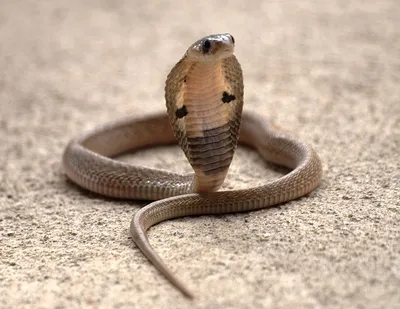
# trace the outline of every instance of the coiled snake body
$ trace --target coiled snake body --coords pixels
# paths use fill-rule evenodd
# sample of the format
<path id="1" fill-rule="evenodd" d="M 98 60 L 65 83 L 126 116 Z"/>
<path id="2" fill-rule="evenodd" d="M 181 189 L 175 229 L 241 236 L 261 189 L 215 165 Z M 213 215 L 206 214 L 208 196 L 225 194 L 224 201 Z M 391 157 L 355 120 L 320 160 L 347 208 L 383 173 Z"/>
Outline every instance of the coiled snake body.
<path id="1" fill-rule="evenodd" d="M 138 211 L 132 219 L 130 229 L 133 239 L 142 252 L 169 281 L 188 297 L 192 297 L 191 293 L 169 270 L 149 244 L 145 231 L 159 222 L 173 218 L 192 215 L 215 214 L 256 210 L 301 197 L 316 188 L 321 181 L 322 169 L 319 157 L 309 145 L 273 128 L 262 118 L 254 114 L 242 112 L 243 98 L 243 80 L 240 65 L 233 54 L 235 41 L 229 33 L 206 37 L 194 43 L 168 75 L 165 89 L 168 115 L 159 114 L 144 118 L 133 118 L 105 125 L 71 141 L 65 150 L 63 157 L 63 166 L 68 177 L 77 184 L 91 191 L 111 197 L 153 200 L 157 200 Z M 284 176 L 259 187 L 242 190 L 216 192 L 224 181 L 238 141 L 256 149 L 265 160 L 291 168 L 291 172 Z M 154 169 L 130 165 L 111 158 L 122 153 L 150 146 L 173 143 L 177 139 L 194 170 L 194 175 L 182 175 Z"/>

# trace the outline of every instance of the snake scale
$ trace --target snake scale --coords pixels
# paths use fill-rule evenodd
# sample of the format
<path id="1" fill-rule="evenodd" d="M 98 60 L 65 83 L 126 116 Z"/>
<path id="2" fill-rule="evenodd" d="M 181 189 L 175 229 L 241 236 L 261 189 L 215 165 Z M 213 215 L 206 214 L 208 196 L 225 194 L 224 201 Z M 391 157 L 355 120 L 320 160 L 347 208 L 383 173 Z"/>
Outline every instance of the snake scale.
<path id="1" fill-rule="evenodd" d="M 162 221 L 183 216 L 251 211 L 292 200 L 310 192 L 319 185 L 322 174 L 321 162 L 315 151 L 307 144 L 271 126 L 261 117 L 253 113 L 243 112 L 243 80 L 241 67 L 234 54 L 235 39 L 229 33 L 206 36 L 192 44 L 183 57 L 173 68 L 166 79 L 165 94 L 168 115 L 158 114 L 145 117 L 135 117 L 104 125 L 71 141 L 66 148 L 63 157 L 63 164 L 66 175 L 75 183 L 93 192 L 117 198 L 156 200 L 138 211 L 132 219 L 130 229 L 133 240 L 143 253 L 162 274 L 188 298 L 194 295 L 176 278 L 149 244 L 146 233 L 150 227 Z M 238 142 L 256 149 L 265 160 L 292 169 L 288 174 L 261 186 L 243 190 L 229 191 L 218 191 L 225 178 Z M 122 153 L 150 146 L 171 144 L 177 140 L 194 170 L 194 174 L 184 175 L 124 163 L 112 158 Z"/>

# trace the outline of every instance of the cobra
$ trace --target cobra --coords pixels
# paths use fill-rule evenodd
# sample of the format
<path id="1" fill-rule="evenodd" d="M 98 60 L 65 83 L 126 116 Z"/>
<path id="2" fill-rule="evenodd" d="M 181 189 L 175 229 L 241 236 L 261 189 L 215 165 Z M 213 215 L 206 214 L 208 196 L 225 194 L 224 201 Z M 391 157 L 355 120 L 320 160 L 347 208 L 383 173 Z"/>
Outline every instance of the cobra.
<path id="1" fill-rule="evenodd" d="M 166 80 L 165 95 L 168 115 L 162 113 L 144 117 L 134 117 L 101 126 L 72 140 L 67 146 L 63 155 L 63 164 L 66 175 L 74 182 L 85 189 L 110 197 L 129 199 L 142 199 L 155 201 L 139 210 L 132 219 L 130 229 L 133 240 L 154 266 L 177 288 L 186 296 L 194 297 L 187 287 L 178 280 L 149 244 L 146 232 L 150 227 L 162 221 L 184 216 L 241 212 L 264 208 L 298 198 L 310 192 L 319 185 L 322 175 L 321 161 L 315 151 L 306 143 L 277 129 L 260 116 L 249 112 L 242 113 L 243 101 L 243 80 L 241 67 L 234 54 L 235 41 L 230 33 L 206 36 L 192 44 L 181 59 L 170 72 Z M 224 181 L 238 142 L 256 149 L 265 160 L 292 169 L 289 173 L 264 185 L 243 190 L 217 191 Z M 120 154 L 150 146 L 170 144 L 177 140 L 194 170 L 193 174 L 183 175 L 155 169 L 132 165 L 113 159 Z"/>

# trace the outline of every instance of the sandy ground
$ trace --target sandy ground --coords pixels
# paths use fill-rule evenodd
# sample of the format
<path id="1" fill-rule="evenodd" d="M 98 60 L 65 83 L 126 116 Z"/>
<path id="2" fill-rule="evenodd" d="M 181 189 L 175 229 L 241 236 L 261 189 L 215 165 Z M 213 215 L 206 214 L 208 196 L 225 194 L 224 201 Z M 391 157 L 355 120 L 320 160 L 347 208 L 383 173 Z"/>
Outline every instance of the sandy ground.
<path id="1" fill-rule="evenodd" d="M 0 4 L 0 308 L 396 308 L 400 308 L 400 23 L 399 1 L 249 1 L 220 1 L 218 5 L 206 2 L 160 1 L 147 4 L 143 1 L 68 0 L 39 1 L 3 0 Z M 145 202 L 109 200 L 81 190 L 66 180 L 59 162 L 67 140 L 96 125 L 131 114 L 146 114 L 164 110 L 163 88 L 166 75 L 193 41 L 206 34 L 232 32 L 237 42 L 236 52 L 245 73 L 245 108 L 259 113 L 312 144 L 323 159 L 324 176 L 321 186 L 307 197 L 273 208 L 250 213 L 177 219 L 157 225 L 149 231 L 151 242 L 166 262 L 197 296 L 193 302 L 188 301 L 159 274 L 132 243 L 128 230 L 131 217 Z M 282 170 L 264 163 L 255 152 L 239 148 L 224 189 L 252 187 L 282 175 Z M 143 151 L 123 159 L 139 164 L 179 171 L 191 171 L 180 150 L 173 146 Z"/>

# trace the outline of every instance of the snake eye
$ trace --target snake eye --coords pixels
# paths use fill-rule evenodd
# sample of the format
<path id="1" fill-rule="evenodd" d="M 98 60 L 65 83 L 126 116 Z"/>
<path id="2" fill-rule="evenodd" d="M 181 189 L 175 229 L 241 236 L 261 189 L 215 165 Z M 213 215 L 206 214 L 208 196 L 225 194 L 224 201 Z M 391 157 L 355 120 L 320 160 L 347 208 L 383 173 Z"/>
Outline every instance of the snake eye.
<path id="1" fill-rule="evenodd" d="M 231 35 L 230 34 L 233 45 L 234 43 L 235 45 L 235 40 L 233 36 Z"/>
<path id="2" fill-rule="evenodd" d="M 210 40 L 207 39 L 203 42 L 202 47 L 202 51 L 204 54 L 208 53 L 211 46 L 211 44 Z"/>

